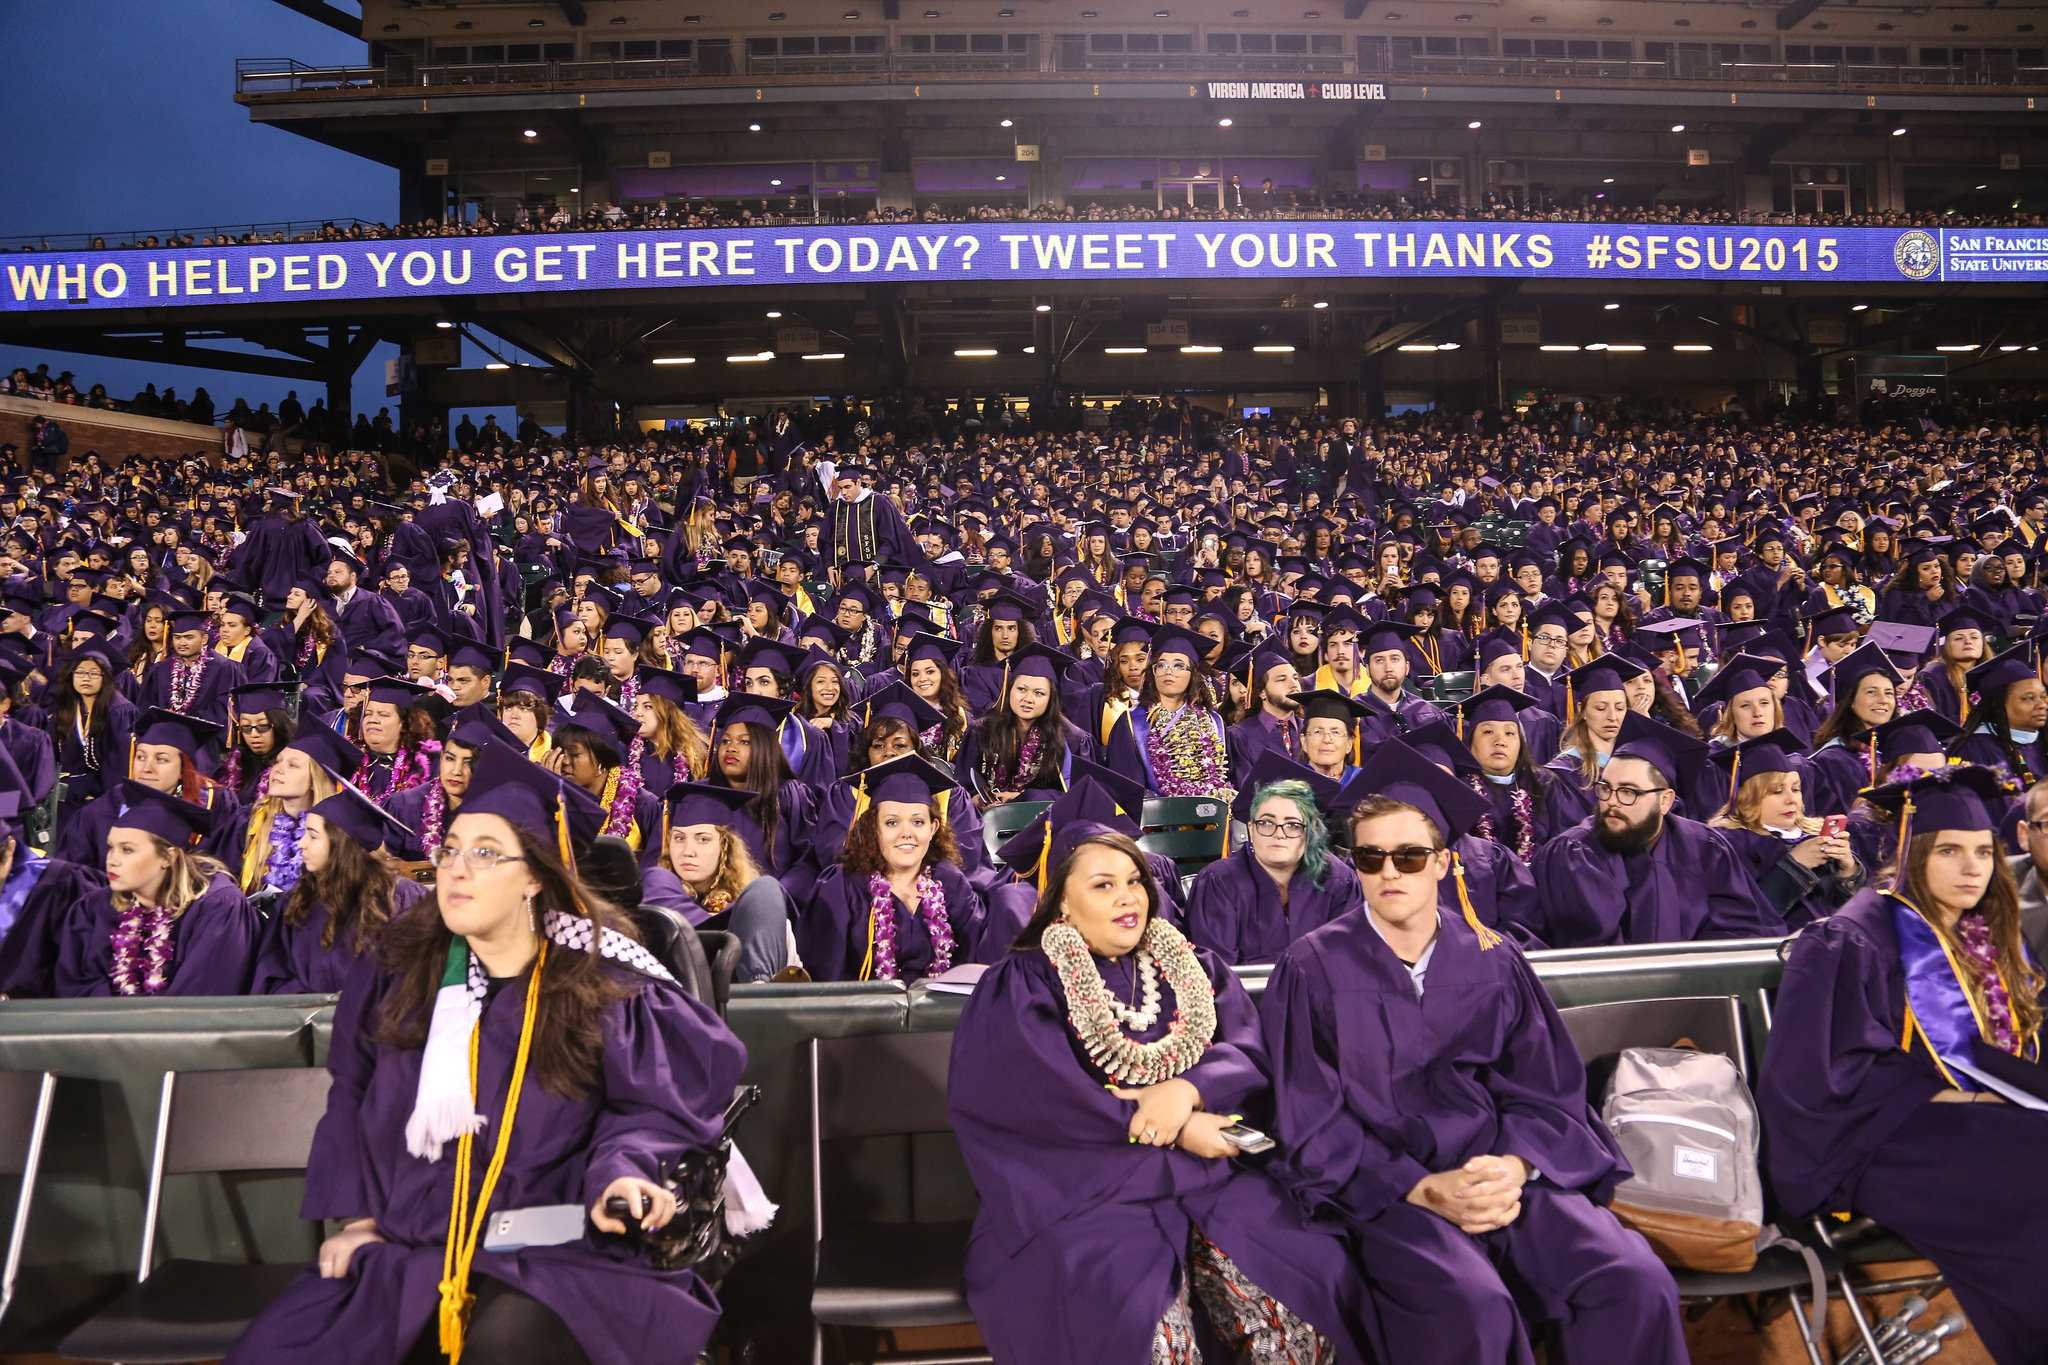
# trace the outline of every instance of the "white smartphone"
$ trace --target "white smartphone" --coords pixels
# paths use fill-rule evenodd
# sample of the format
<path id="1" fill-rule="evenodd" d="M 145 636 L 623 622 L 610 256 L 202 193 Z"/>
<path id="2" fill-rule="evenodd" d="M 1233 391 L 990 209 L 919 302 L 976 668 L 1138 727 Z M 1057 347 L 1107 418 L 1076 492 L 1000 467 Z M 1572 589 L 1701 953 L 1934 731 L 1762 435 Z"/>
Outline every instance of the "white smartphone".
<path id="1" fill-rule="evenodd" d="M 495 1212 L 491 1217 L 484 1244 L 486 1250 L 504 1252 L 576 1242 L 582 1238 L 587 1213 L 580 1205 L 561 1204 Z"/>
<path id="2" fill-rule="evenodd" d="M 1235 1147 L 1242 1154 L 1256 1154 L 1271 1150 L 1277 1145 L 1272 1138 L 1262 1132 L 1243 1123 L 1235 1123 L 1221 1130 L 1220 1136 Z"/>

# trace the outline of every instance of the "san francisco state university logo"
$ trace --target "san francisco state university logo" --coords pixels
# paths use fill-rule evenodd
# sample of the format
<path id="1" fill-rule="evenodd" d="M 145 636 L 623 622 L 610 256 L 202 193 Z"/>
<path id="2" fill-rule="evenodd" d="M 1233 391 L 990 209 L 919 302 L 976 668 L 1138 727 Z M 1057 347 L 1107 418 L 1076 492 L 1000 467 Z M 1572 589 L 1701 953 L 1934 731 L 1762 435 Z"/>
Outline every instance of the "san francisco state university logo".
<path id="1" fill-rule="evenodd" d="M 1939 264 L 1939 246 L 1933 234 L 1922 230 L 1912 230 L 1901 235 L 1894 245 L 1894 263 L 1901 274 L 1912 280 L 1923 280 L 1935 273 Z"/>

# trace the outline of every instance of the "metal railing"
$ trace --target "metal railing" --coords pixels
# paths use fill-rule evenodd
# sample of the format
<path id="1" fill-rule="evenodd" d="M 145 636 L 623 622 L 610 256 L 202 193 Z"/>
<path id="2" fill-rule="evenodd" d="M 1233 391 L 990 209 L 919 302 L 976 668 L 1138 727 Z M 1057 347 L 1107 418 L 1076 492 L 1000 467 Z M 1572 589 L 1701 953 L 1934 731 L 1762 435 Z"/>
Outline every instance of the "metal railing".
<path id="1" fill-rule="evenodd" d="M 143 245 L 152 236 L 161 244 L 190 235 L 198 245 L 223 237 L 235 242 L 246 236 L 265 241 L 320 240 L 328 229 L 344 232 L 353 227 L 372 228 L 380 226 L 371 220 L 351 216 L 310 220 L 119 229 L 87 232 L 27 234 L 0 237 L 0 251 L 14 251 L 29 248 L 37 250 L 94 250 L 96 242 L 109 249 Z"/>
<path id="2" fill-rule="evenodd" d="M 302 95 L 373 95 L 402 91 L 488 88 L 557 89 L 603 83 L 648 84 L 835 76 L 877 81 L 979 78 L 993 72 L 1069 79 L 1112 74 L 1201 78 L 1261 75 L 1414 77 L 1435 80 L 1540 84 L 1587 81 L 1852 90 L 1909 89 L 1977 90 L 2048 87 L 2048 67 L 1997 65 L 1954 67 L 1820 63 L 1718 62 L 1684 53 L 1667 60 L 1417 55 L 1359 61 L 1348 55 L 1155 53 L 910 53 L 753 56 L 724 51 L 699 58 L 596 59 L 502 63 L 421 63 L 395 59 L 386 67 L 315 67 L 287 58 L 243 58 L 236 61 L 236 97 L 253 100 Z"/>

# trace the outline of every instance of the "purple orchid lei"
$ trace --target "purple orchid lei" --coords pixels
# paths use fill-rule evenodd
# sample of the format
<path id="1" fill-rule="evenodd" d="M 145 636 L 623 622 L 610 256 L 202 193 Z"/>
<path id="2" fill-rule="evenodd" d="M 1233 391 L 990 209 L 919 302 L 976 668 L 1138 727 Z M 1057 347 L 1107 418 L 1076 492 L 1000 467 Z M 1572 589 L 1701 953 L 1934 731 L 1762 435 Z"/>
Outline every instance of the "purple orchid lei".
<path id="1" fill-rule="evenodd" d="M 195 700 L 204 678 L 209 658 L 208 652 L 203 651 L 196 660 L 173 659 L 171 663 L 169 694 L 169 709 L 180 714 L 187 712 Z"/>
<path id="2" fill-rule="evenodd" d="M 896 946 L 896 903 L 888 879 L 878 872 L 869 876 L 871 922 L 874 928 L 874 952 L 871 980 L 899 980 Z M 952 966 L 955 944 L 943 890 L 934 874 L 926 870 L 916 879 L 917 913 L 925 922 L 932 944 L 933 956 L 929 974 L 937 976 Z"/>
<path id="3" fill-rule="evenodd" d="M 166 907 L 132 904 L 120 912 L 111 936 L 112 960 L 110 973 L 116 994 L 124 996 L 160 995 L 168 985 L 172 955 L 173 914 Z"/>
<path id="4" fill-rule="evenodd" d="M 265 885 L 287 893 L 296 886 L 303 872 L 303 859 L 300 849 L 306 823 L 307 812 L 294 815 L 279 810 L 273 817 L 270 833 L 270 849 L 266 865 Z"/>

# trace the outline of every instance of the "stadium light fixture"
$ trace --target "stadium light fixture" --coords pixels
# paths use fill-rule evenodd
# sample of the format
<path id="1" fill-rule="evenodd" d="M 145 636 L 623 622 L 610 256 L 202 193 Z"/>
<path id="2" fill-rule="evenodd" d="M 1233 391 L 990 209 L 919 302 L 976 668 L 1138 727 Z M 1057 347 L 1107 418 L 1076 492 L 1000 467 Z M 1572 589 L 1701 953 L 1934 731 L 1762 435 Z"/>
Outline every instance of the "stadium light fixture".
<path id="1" fill-rule="evenodd" d="M 1608 348 L 1607 343 L 1601 342 L 1596 342 L 1592 343 L 1588 343 L 1582 348 L 1588 352 L 1605 352 Z"/>
<path id="2" fill-rule="evenodd" d="M 1415 353 L 1435 353 L 1438 347 L 1433 343 L 1403 343 L 1397 349 L 1402 352 Z"/>
<path id="3" fill-rule="evenodd" d="M 1009 118 L 1005 118 L 1000 121 L 1000 127 L 1007 129 L 1014 127 L 1014 121 Z"/>
<path id="4" fill-rule="evenodd" d="M 1713 348 L 1710 344 L 1702 343 L 1675 343 L 1672 348 L 1675 352 L 1686 353 L 1703 353 L 1712 352 Z"/>
<path id="5" fill-rule="evenodd" d="M 1603 304 L 1603 311 L 1618 311 L 1622 305 L 1617 301 L 1609 301 Z"/>
<path id="6" fill-rule="evenodd" d="M 437 329 L 446 330 L 453 329 L 455 325 L 452 321 L 444 319 L 436 322 Z"/>
<path id="7" fill-rule="evenodd" d="M 1028 345 L 1023 348 L 1023 353 L 1029 355 L 1035 355 L 1037 349 L 1035 345 Z"/>
<path id="8" fill-rule="evenodd" d="M 997 174 L 994 178 L 997 183 L 1006 182 L 1007 178 L 1006 174 Z"/>
<path id="9" fill-rule="evenodd" d="M 1942 344 L 1935 347 L 1936 352 L 1949 353 L 1962 353 L 1973 352 L 1979 348 L 1974 344 Z"/>
<path id="10" fill-rule="evenodd" d="M 1859 313 L 1868 310 L 1870 306 L 1866 303 L 1859 303 L 1852 306 L 1851 311 Z"/>
<path id="11" fill-rule="evenodd" d="M 1222 347 L 1211 344 L 1190 344 L 1179 347 L 1181 354 L 1192 355 L 1221 353 Z"/>
<path id="12" fill-rule="evenodd" d="M 1327 310 L 1330 306 L 1329 301 L 1325 300 L 1316 300 L 1312 305 L 1313 309 L 1318 310 Z"/>
<path id="13" fill-rule="evenodd" d="M 1104 355 L 1141 355 L 1147 353 L 1147 348 L 1140 346 L 1108 346 L 1104 348 Z"/>
<path id="14" fill-rule="evenodd" d="M 952 354 L 957 358 L 988 358 L 996 356 L 999 351 L 995 348 L 981 347 L 955 348 Z"/>
<path id="15" fill-rule="evenodd" d="M 1638 343 L 1609 343 L 1605 349 L 1610 352 L 1640 353 L 1646 350 L 1646 345 Z"/>
<path id="16" fill-rule="evenodd" d="M 1616 178 L 1612 176 L 1608 176 L 1603 178 L 1601 182 L 1604 185 L 1610 185 L 1615 183 Z"/>
<path id="17" fill-rule="evenodd" d="M 1254 353 L 1263 354 L 1293 354 L 1296 348 L 1290 344 L 1262 344 L 1251 347 Z"/>
<path id="18" fill-rule="evenodd" d="M 763 127 L 757 122 L 750 122 L 747 129 L 751 133 L 760 133 Z"/>
<path id="19" fill-rule="evenodd" d="M 845 353 L 841 352 L 822 352 L 803 354 L 802 359 L 806 361 L 836 361 L 845 359 Z"/>
<path id="20" fill-rule="evenodd" d="M 1034 307 L 1034 311 L 1041 314 L 1051 312 L 1053 305 L 1048 302 L 1039 302 Z"/>
<path id="21" fill-rule="evenodd" d="M 771 187 L 782 187 L 783 181 L 779 178 L 771 178 Z"/>
<path id="22" fill-rule="evenodd" d="M 1460 350 L 1460 343 L 1453 341 L 1447 341 L 1436 344 L 1435 349 L 1440 352 L 1445 352 Z"/>
<path id="23" fill-rule="evenodd" d="M 1480 130 L 1483 126 L 1483 121 L 1476 119 L 1468 121 L 1467 128 L 1474 131 Z"/>
<path id="24" fill-rule="evenodd" d="M 1543 352 L 1556 353 L 1578 352 L 1581 348 L 1575 344 L 1550 343 L 1540 345 L 1539 350 Z"/>
<path id="25" fill-rule="evenodd" d="M 1980 183 L 1973 187 L 1975 191 L 1983 191 L 1988 189 L 1988 183 Z"/>
<path id="26" fill-rule="evenodd" d="M 783 318 L 783 313 L 779 310 L 768 310 L 765 314 L 766 318 L 773 320 Z"/>
<path id="27" fill-rule="evenodd" d="M 531 128 L 522 129 L 522 136 L 527 139 L 534 139 L 538 137 L 538 130 Z"/>
<path id="28" fill-rule="evenodd" d="M 488 371 L 505 371 L 511 368 L 509 364 L 503 362 L 493 361 L 487 362 L 484 368 Z"/>
<path id="29" fill-rule="evenodd" d="M 2001 344 L 1998 349 L 2002 352 L 2007 353 L 2022 351 L 2022 345 L 2016 344 Z"/>
<path id="30" fill-rule="evenodd" d="M 1218 119 L 1218 126 L 1221 128 L 1229 128 L 1233 126 L 1234 121 L 1230 116 L 1225 116 Z"/>
<path id="31" fill-rule="evenodd" d="M 2025 347 L 2026 353 L 2036 353 L 2039 349 L 2038 345 L 2029 345 Z"/>
<path id="32" fill-rule="evenodd" d="M 695 357 L 684 355 L 669 356 L 655 357 L 652 361 L 653 365 L 665 366 L 686 365 L 695 364 Z"/>
<path id="33" fill-rule="evenodd" d="M 761 351 L 754 353 L 729 355 L 726 357 L 727 363 L 737 364 L 758 363 L 773 359 L 773 351 Z"/>
<path id="34" fill-rule="evenodd" d="M 1671 126 L 1670 131 L 1675 134 L 1682 133 L 1686 130 L 1687 125 L 1683 123 L 1675 123 Z"/>
<path id="35" fill-rule="evenodd" d="M 1906 135 L 1909 130 L 1906 126 L 1899 126 L 1892 129 L 1890 135 L 1894 137 L 1898 137 Z"/>

